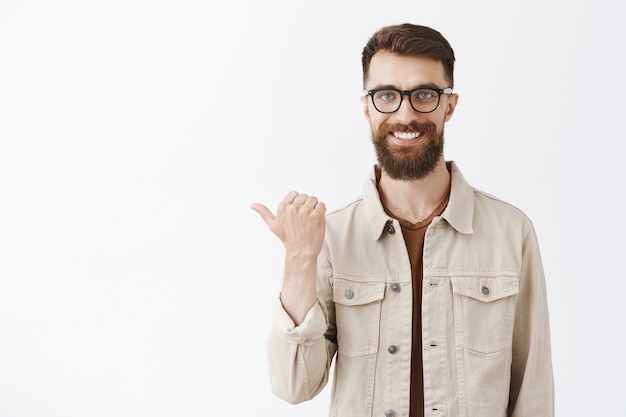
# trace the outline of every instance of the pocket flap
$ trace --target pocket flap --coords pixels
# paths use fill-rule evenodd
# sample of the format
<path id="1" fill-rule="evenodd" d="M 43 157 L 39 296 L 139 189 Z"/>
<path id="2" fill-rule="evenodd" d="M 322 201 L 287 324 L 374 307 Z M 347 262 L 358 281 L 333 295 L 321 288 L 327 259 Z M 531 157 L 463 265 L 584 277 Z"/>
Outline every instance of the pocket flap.
<path id="1" fill-rule="evenodd" d="M 457 276 L 451 278 L 454 293 L 472 298 L 484 302 L 490 302 L 519 293 L 519 278 L 514 276 L 492 276 L 488 277 L 482 276 Z"/>
<path id="2" fill-rule="evenodd" d="M 354 281 L 342 278 L 334 277 L 333 294 L 333 301 L 336 303 L 348 306 L 361 305 L 367 304 L 384 298 L 385 284 L 384 282 L 366 282 Z"/>

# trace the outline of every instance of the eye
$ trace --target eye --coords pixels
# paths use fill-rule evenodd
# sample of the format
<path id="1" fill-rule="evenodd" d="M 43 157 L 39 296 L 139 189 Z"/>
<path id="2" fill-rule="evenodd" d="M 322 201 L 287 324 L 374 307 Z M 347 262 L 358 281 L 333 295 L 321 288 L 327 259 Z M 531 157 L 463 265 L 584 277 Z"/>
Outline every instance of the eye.
<path id="1" fill-rule="evenodd" d="M 391 90 L 382 90 L 375 93 L 375 97 L 374 98 L 378 101 L 392 101 L 397 99 L 398 95 L 397 91 Z"/>
<path id="2" fill-rule="evenodd" d="M 414 93 L 413 98 L 417 100 L 424 101 L 426 101 L 431 100 L 437 96 L 435 91 L 431 90 L 416 90 Z"/>

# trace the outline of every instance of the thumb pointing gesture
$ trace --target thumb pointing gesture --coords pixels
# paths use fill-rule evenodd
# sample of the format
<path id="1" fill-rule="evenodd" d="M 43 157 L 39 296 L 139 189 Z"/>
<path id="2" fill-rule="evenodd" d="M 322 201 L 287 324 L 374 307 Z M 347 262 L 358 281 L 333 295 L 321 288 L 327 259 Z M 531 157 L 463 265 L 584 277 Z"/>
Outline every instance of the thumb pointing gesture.
<path id="1" fill-rule="evenodd" d="M 257 212 L 270 229 L 273 230 L 274 222 L 275 224 L 276 219 L 275 215 L 264 205 L 259 203 L 255 203 L 250 206 L 250 208 Z"/>
<path id="2" fill-rule="evenodd" d="M 259 214 L 269 228 L 282 242 L 289 253 L 303 256 L 316 257 L 320 253 L 325 230 L 325 205 L 313 197 L 293 191 L 288 193 L 279 205 L 275 216 L 265 205 L 258 203 L 252 204 L 250 207 Z"/>

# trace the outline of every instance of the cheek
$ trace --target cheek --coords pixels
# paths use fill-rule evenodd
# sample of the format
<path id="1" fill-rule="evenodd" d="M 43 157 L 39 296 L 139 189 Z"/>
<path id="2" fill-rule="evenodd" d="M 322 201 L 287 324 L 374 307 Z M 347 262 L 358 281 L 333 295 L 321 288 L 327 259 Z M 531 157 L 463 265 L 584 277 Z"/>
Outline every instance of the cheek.
<path id="1" fill-rule="evenodd" d="M 428 118 L 429 121 L 437 126 L 437 129 L 440 130 L 444 127 L 443 126 L 448 119 L 448 116 L 445 110 L 440 111 L 437 108 L 436 112 L 431 113 Z"/>
<path id="2" fill-rule="evenodd" d="M 371 127 L 374 131 L 378 130 L 378 129 L 381 125 L 387 121 L 388 117 L 388 116 L 385 115 L 377 112 L 373 113 L 370 112 L 369 122 Z"/>

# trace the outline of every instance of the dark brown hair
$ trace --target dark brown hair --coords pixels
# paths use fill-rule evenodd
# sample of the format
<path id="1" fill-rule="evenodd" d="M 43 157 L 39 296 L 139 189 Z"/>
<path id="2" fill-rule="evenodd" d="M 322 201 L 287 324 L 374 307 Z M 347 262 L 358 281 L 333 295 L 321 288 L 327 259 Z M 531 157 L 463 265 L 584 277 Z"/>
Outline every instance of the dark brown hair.
<path id="1" fill-rule="evenodd" d="M 375 33 L 369 40 L 363 50 L 362 56 L 363 78 L 364 84 L 369 74 L 369 68 L 372 57 L 379 51 L 386 51 L 408 56 L 420 56 L 427 57 L 443 63 L 446 76 L 450 84 L 449 86 L 453 88 L 454 80 L 453 75 L 455 58 L 453 49 L 447 40 L 437 31 L 429 27 L 410 24 L 404 24 L 384 27 Z"/>

